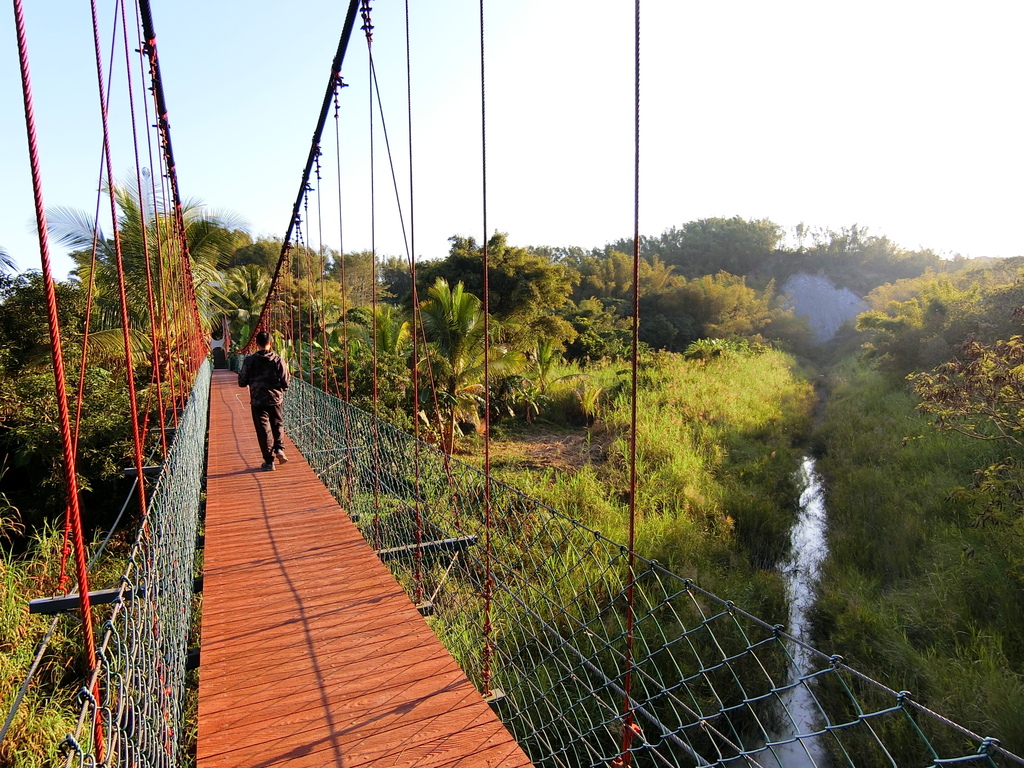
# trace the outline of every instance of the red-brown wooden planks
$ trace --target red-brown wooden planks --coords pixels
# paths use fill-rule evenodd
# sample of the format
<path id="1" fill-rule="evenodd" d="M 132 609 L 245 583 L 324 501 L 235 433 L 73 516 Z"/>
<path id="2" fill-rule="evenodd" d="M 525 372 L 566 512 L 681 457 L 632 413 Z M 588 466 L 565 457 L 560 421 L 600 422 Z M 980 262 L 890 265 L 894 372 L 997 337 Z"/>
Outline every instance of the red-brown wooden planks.
<path id="1" fill-rule="evenodd" d="M 198 768 L 252 768 L 321 766 L 530 766 L 528 759 L 478 693 L 291 443 L 286 446 L 291 463 L 265 473 L 249 414 L 247 390 L 238 388 L 234 373 L 215 370 L 211 396 L 198 737 Z"/>

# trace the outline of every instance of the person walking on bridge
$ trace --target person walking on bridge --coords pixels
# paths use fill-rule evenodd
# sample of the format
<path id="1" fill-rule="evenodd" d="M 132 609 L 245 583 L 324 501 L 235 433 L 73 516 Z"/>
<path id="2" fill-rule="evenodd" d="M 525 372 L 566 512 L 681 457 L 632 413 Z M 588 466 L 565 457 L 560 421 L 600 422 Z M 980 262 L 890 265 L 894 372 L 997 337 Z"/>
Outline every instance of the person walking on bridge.
<path id="1" fill-rule="evenodd" d="M 263 330 L 256 334 L 255 341 L 258 350 L 244 359 L 238 378 L 239 387 L 249 387 L 251 413 L 263 459 L 262 470 L 272 472 L 275 468 L 275 462 L 283 464 L 288 461 L 283 444 L 283 416 L 282 409 L 285 391 L 289 384 L 289 373 L 280 356 L 271 351 L 271 335 Z"/>

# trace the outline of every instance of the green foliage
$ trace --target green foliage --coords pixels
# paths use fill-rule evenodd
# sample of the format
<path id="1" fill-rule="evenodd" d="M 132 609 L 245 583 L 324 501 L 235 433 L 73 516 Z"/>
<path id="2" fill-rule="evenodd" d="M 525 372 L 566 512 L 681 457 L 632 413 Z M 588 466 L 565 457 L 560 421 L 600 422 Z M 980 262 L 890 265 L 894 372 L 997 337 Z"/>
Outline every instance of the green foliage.
<path id="1" fill-rule="evenodd" d="M 63 450 L 57 425 L 57 405 L 52 371 L 23 372 L 15 378 L 4 376 L 0 382 L 0 454 L 7 457 L 6 494 L 9 502 L 20 509 L 24 523 L 32 528 L 63 513 L 65 493 Z M 79 484 L 87 524 L 102 524 L 120 502 L 124 462 L 131 453 L 128 399 L 124 381 L 101 368 L 91 366 L 86 373 L 78 451 Z"/>
<path id="2" fill-rule="evenodd" d="M 736 354 L 744 354 L 750 351 L 750 346 L 744 341 L 738 341 L 722 339 L 700 339 L 691 343 L 684 351 L 683 355 L 684 359 L 705 361 L 725 355 Z"/>
<path id="3" fill-rule="evenodd" d="M 375 290 L 378 301 L 392 296 L 379 281 L 378 276 L 374 274 L 374 254 L 370 251 L 352 252 L 340 255 L 332 251 L 331 257 L 324 273 L 325 277 L 343 287 L 347 300 L 347 307 L 369 307 L 372 303 Z"/>
<path id="4" fill-rule="evenodd" d="M 8 506 L 19 510 L 21 521 L 31 529 L 63 513 L 65 492 L 62 445 L 57 424 L 57 403 L 41 275 L 29 274 L 3 280 L 0 298 L 3 310 L 0 314 L 0 426 L 0 465 L 5 466 L 4 493 Z M 127 388 L 123 373 L 91 365 L 86 369 L 78 451 L 80 483 L 88 522 L 102 522 L 119 494 L 113 491 L 123 480 L 123 460 L 130 455 Z M 75 284 L 59 283 L 55 287 L 61 301 L 59 316 L 64 332 L 72 337 L 82 328 L 82 292 Z M 66 370 L 72 373 L 70 387 L 75 387 L 81 352 L 73 340 L 64 344 Z"/>
<path id="5" fill-rule="evenodd" d="M 143 188 L 141 200 L 138 184 L 131 183 L 124 185 L 115 185 L 112 190 L 119 213 L 116 225 L 128 307 L 129 325 L 134 328 L 148 329 L 152 323 L 147 285 L 152 275 L 153 290 L 158 294 L 162 291 L 160 275 L 176 275 L 180 273 L 180 255 L 173 237 L 174 225 L 169 215 L 155 207 Z M 93 327 L 100 330 L 122 327 L 118 270 L 118 243 L 113 235 L 94 234 L 94 220 L 87 212 L 58 207 L 49 214 L 50 227 L 60 243 L 75 250 L 70 254 L 76 265 L 73 274 L 84 284 L 93 286 L 94 315 Z M 232 215 L 208 211 L 197 201 L 185 201 L 182 214 L 200 314 L 209 327 L 213 326 L 214 313 L 208 288 L 217 280 L 219 268 L 236 245 L 238 238 Z M 173 307 L 181 299 L 170 292 L 165 298 L 170 311 L 187 311 L 187 307 Z M 92 254 L 95 240 L 95 260 Z"/>
<path id="6" fill-rule="evenodd" d="M 7 376 L 13 376 L 26 369 L 48 368 L 51 363 L 51 349 L 43 278 L 40 273 L 33 272 L 15 276 L 0 275 L 0 344 L 0 361 Z M 63 333 L 73 336 L 82 334 L 85 297 L 80 286 L 72 282 L 57 282 L 54 286 L 58 304 L 58 321 Z"/>
<path id="7" fill-rule="evenodd" d="M 499 324 L 499 335 L 496 340 L 514 349 L 526 349 L 539 337 L 560 343 L 573 339 L 573 329 L 557 316 L 557 312 L 567 301 L 577 274 L 565 265 L 525 248 L 508 246 L 505 234 L 495 233 L 487 243 L 489 271 L 489 311 Z M 442 277 L 450 286 L 461 282 L 469 294 L 483 296 L 483 250 L 474 239 L 456 236 L 451 239 L 452 246 L 448 258 L 423 265 L 416 275 L 422 292 Z"/>
<path id="8" fill-rule="evenodd" d="M 576 334 L 575 338 L 566 345 L 566 355 L 571 360 L 586 362 L 619 358 L 629 354 L 631 337 L 628 321 L 620 317 L 618 313 L 597 298 L 590 298 L 580 301 L 578 305 L 570 301 L 562 311 L 562 315 L 572 326 Z"/>
<path id="9" fill-rule="evenodd" d="M 871 235 L 867 228 L 854 224 L 836 231 L 831 229 L 817 229 L 801 224 L 796 227 L 797 248 L 793 251 L 779 252 L 773 272 L 778 279 L 783 281 L 796 272 L 824 275 L 839 287 L 845 287 L 862 296 L 878 286 L 899 280 L 917 277 L 929 270 L 939 270 L 949 265 L 931 250 L 912 251 L 902 248 L 884 236 Z"/>
<path id="10" fill-rule="evenodd" d="M 810 386 L 792 373 L 792 361 L 780 352 L 764 351 L 703 362 L 689 362 L 676 355 L 660 354 L 644 361 L 638 406 L 638 552 L 721 594 L 744 599 L 743 606 L 767 609 L 773 617 L 784 615 L 781 581 L 774 576 L 757 576 L 757 569 L 770 567 L 785 555 L 797 494 L 792 475 L 800 458 L 793 444 L 807 434 L 813 397 Z M 586 384 L 596 392 L 614 393 L 598 411 L 599 419 L 588 432 L 587 461 L 577 470 L 554 473 L 525 472 L 507 475 L 512 483 L 616 540 L 625 541 L 627 520 L 629 400 L 625 392 L 629 370 L 593 366 Z"/>
<path id="11" fill-rule="evenodd" d="M 657 297 L 655 305 L 660 313 L 676 323 L 680 329 L 690 327 L 692 335 L 680 334 L 675 343 L 675 348 L 682 349 L 699 338 L 739 338 L 760 342 L 779 337 L 773 325 L 788 321 L 790 328 L 800 330 L 787 334 L 802 341 L 808 330 L 795 324 L 791 310 L 784 310 L 771 281 L 762 291 L 747 286 L 745 278 L 723 272 L 686 281 L 679 281 Z"/>
<path id="12" fill-rule="evenodd" d="M 850 664 L 893 687 L 913 691 L 915 698 L 977 732 L 998 736 L 1005 747 L 1020 753 L 1024 740 L 1019 714 L 1024 697 L 1024 645 L 1018 628 L 1024 624 L 1024 582 L 1020 577 L 1021 533 L 1008 526 L 979 526 L 964 499 L 950 490 L 968 484 L 976 468 L 997 462 L 1003 454 L 998 445 L 932 429 L 913 396 L 901 383 L 849 363 L 836 372 L 821 434 L 825 453 L 819 465 L 828 488 L 830 558 L 826 564 L 814 619 L 817 646 L 840 650 Z"/>
<path id="13" fill-rule="evenodd" d="M 252 266 L 269 277 L 272 276 L 279 260 L 283 244 L 283 240 L 277 239 L 258 238 L 255 242 L 244 232 L 236 231 L 233 251 L 222 263 L 222 267 L 227 270 L 233 270 Z"/>
<path id="14" fill-rule="evenodd" d="M 966 269 L 950 274 L 942 275 L 930 272 L 912 280 L 905 280 L 878 288 L 867 297 L 873 309 L 858 318 L 857 328 L 863 332 L 865 354 L 868 359 L 884 370 L 900 376 L 913 372 L 932 368 L 952 358 L 962 344 L 969 340 L 989 343 L 1019 332 L 1019 322 L 1014 320 L 1014 310 L 1024 304 L 1024 284 L 1020 283 L 1024 272 L 1019 265 L 1006 263 L 989 270 Z"/>
<path id="15" fill-rule="evenodd" d="M 1024 337 L 1018 335 L 988 345 L 972 340 L 961 347 L 959 356 L 931 371 L 911 377 L 914 390 L 922 400 L 921 409 L 935 418 L 939 426 L 976 439 L 1004 441 L 1018 448 L 1024 447 Z"/>
<path id="16" fill-rule="evenodd" d="M 211 299 L 215 314 L 228 319 L 229 334 L 236 344 L 242 344 L 247 340 L 250 328 L 256 323 L 269 291 L 273 273 L 259 263 L 249 263 L 229 268 L 220 273 L 211 286 Z"/>
<path id="17" fill-rule="evenodd" d="M 40 768 L 53 765 L 57 760 L 57 747 L 67 734 L 76 731 L 77 707 L 71 692 L 79 688 L 86 672 L 81 652 L 81 624 L 73 615 L 60 618 L 45 654 L 8 733 L 0 745 L 0 764 L 12 768 Z M 62 532 L 47 524 L 32 538 L 26 552 L 17 557 L 5 548 L 0 548 L 0 709 L 6 717 L 24 680 L 40 642 L 52 622 L 52 617 L 27 614 L 26 604 L 29 599 L 55 593 L 61 558 Z M 102 567 L 93 574 L 101 584 L 104 579 L 117 579 L 113 572 L 116 565 Z"/>
<path id="18" fill-rule="evenodd" d="M 679 274 L 691 278 L 724 271 L 737 275 L 744 275 L 764 269 L 783 236 L 783 228 L 767 219 L 746 220 L 738 216 L 730 218 L 715 217 L 688 222 L 680 228 L 672 227 L 657 238 L 645 238 L 641 247 L 641 254 L 660 254 L 666 264 L 674 266 Z M 625 250 L 632 251 L 631 243 Z"/>

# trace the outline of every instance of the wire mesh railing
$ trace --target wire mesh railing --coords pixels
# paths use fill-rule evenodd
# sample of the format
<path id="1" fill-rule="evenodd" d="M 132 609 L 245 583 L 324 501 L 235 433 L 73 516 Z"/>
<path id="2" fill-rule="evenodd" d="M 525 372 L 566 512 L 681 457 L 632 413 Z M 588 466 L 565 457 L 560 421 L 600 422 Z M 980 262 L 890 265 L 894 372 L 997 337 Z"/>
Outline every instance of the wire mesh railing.
<path id="1" fill-rule="evenodd" d="M 201 365 L 162 470 L 151 490 L 147 513 L 143 518 L 127 560 L 115 600 L 102 618 L 96 677 L 80 690 L 82 704 L 76 733 L 67 737 L 62 745 L 68 766 L 146 766 L 150 768 L 175 768 L 182 764 L 185 719 L 183 715 L 187 651 L 196 613 L 194 590 L 196 546 L 205 468 L 205 445 L 210 385 L 210 364 Z"/>
<path id="2" fill-rule="evenodd" d="M 296 379 L 286 401 L 286 425 L 300 451 L 420 607 L 432 627 L 538 766 L 605 766 L 621 756 L 627 668 L 630 674 L 629 701 L 635 735 L 630 743 L 631 763 L 640 766 L 940 766 L 954 763 L 989 766 L 1024 765 L 994 739 L 980 737 L 850 667 L 838 656 L 825 654 L 649 560 L 635 556 L 635 619 L 632 661 L 626 661 L 627 549 L 588 527 L 381 422 L 342 401 Z M 485 530 L 485 500 L 489 498 L 491 527 Z"/>

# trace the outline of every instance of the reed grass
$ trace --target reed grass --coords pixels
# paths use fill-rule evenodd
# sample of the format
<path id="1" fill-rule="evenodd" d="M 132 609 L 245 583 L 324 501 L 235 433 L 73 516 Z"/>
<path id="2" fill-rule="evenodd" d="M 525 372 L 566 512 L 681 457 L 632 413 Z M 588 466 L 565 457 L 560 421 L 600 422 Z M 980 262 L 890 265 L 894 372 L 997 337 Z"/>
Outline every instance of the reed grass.
<path id="1" fill-rule="evenodd" d="M 919 701 L 982 735 L 997 737 L 1007 749 L 1024 753 L 1024 581 L 1013 567 L 1021 547 L 1021 535 L 1010 527 L 979 525 L 953 489 L 971 485 L 974 470 L 1002 458 L 1003 447 L 936 430 L 915 408 L 916 401 L 905 385 L 849 361 L 837 368 L 830 383 L 832 393 L 820 435 L 824 455 L 818 466 L 826 478 L 830 548 L 814 618 L 817 645 L 842 653 L 848 662 L 897 689 L 910 690 Z"/>
<path id="2" fill-rule="evenodd" d="M 777 619 L 785 616 L 781 581 L 772 573 L 757 573 L 773 567 L 787 553 L 789 529 L 795 519 L 797 494 L 794 476 L 809 431 L 815 399 L 812 388 L 791 357 L 773 349 L 725 354 L 706 360 L 686 360 L 680 355 L 661 353 L 643 359 L 638 383 L 637 466 L 637 552 L 721 594 L 744 596 L 751 608 L 768 607 Z M 587 429 L 588 441 L 606 444 L 606 451 L 589 454 L 582 467 L 571 471 L 518 469 L 502 466 L 502 478 L 618 542 L 628 540 L 628 519 L 630 398 L 628 368 L 609 365 L 587 369 L 592 382 L 606 394 L 595 423 Z"/>

